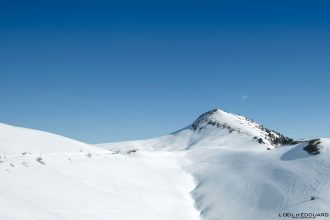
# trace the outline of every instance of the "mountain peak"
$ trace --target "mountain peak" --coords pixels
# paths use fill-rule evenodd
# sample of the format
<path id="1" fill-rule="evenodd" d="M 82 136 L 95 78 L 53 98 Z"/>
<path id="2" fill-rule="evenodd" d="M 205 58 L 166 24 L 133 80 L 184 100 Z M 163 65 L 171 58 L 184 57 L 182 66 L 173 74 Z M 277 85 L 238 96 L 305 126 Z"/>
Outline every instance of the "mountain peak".
<path id="1" fill-rule="evenodd" d="M 261 144 L 265 144 L 275 146 L 288 145 L 293 143 L 293 139 L 284 136 L 278 132 L 264 127 L 263 125 L 243 116 L 234 114 L 224 111 L 220 109 L 214 109 L 204 113 L 196 119 L 192 125 L 193 130 L 197 132 L 208 129 L 224 129 L 228 130 L 229 134 L 236 133 L 250 136 Z"/>
<path id="2" fill-rule="evenodd" d="M 230 124 L 234 123 L 238 121 L 242 121 L 244 118 L 244 117 L 227 112 L 224 111 L 220 109 L 213 109 L 211 110 L 206 112 L 199 116 L 194 122 L 192 126 L 193 126 L 194 130 L 202 129 L 208 125 L 211 125 L 216 126 L 220 124 Z"/>

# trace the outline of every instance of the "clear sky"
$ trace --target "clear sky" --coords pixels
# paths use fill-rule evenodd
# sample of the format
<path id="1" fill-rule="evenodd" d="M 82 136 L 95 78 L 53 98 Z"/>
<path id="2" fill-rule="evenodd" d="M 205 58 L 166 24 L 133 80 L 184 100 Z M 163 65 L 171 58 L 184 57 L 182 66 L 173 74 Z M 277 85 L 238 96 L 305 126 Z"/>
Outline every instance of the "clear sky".
<path id="1" fill-rule="evenodd" d="M 124 1 L 67 1 L 17 1 L 0 1 L 0 122 L 49 131 L 92 143 L 147 138 L 169 133 L 188 125 L 201 113 L 216 108 L 245 115 L 294 138 L 311 137 L 330 137 L 330 2 L 315 0 L 238 1 L 234 0 L 219 1 Z"/>

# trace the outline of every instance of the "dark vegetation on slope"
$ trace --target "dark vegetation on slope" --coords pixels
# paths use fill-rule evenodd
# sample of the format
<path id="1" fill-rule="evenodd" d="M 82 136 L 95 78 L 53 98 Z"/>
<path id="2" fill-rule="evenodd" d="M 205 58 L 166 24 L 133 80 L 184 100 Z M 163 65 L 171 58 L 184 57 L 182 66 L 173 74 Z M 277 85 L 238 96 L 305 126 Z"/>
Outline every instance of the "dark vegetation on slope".
<path id="1" fill-rule="evenodd" d="M 320 154 L 320 149 L 322 148 L 320 139 L 314 139 L 309 141 L 307 146 L 302 149 L 304 150 L 310 154 L 311 155 L 315 155 Z"/>
<path id="2" fill-rule="evenodd" d="M 266 139 L 270 141 L 272 145 L 276 146 L 283 145 L 290 145 L 294 144 L 294 140 L 288 137 L 287 137 L 280 133 L 273 130 L 271 130 L 267 128 L 263 127 L 263 125 L 260 125 L 260 129 L 266 132 L 267 134 L 267 135 Z"/>

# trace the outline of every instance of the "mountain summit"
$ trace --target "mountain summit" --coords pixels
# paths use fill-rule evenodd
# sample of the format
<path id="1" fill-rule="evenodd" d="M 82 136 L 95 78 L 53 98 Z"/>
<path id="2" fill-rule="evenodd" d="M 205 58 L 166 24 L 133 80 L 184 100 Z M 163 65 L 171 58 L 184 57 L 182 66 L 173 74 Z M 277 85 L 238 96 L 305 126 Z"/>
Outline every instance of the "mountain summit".
<path id="1" fill-rule="evenodd" d="M 240 134 L 252 136 L 255 139 L 261 144 L 265 144 L 274 146 L 274 147 L 282 145 L 289 145 L 293 143 L 293 139 L 284 136 L 278 132 L 266 128 L 261 124 L 254 121 L 246 117 L 239 115 L 232 114 L 219 109 L 213 109 L 201 115 L 197 119 L 192 125 L 193 130 L 199 132 L 205 129 L 211 128 L 224 129 L 228 131 L 229 134 L 234 132 Z"/>
<path id="2" fill-rule="evenodd" d="M 262 150 L 267 149 L 272 149 L 280 146 L 293 144 L 294 143 L 293 139 L 284 136 L 280 133 L 264 127 L 263 125 L 243 116 L 229 113 L 219 109 L 214 109 L 200 115 L 192 124 L 182 129 L 171 134 L 147 140 L 119 142 L 118 144 L 121 148 L 124 146 L 131 147 L 133 146 L 138 149 L 140 148 L 176 150 L 183 150 L 208 146 L 224 148 L 229 147 L 239 149 L 258 149 Z M 113 148 L 117 146 L 117 143 L 112 143 Z"/>

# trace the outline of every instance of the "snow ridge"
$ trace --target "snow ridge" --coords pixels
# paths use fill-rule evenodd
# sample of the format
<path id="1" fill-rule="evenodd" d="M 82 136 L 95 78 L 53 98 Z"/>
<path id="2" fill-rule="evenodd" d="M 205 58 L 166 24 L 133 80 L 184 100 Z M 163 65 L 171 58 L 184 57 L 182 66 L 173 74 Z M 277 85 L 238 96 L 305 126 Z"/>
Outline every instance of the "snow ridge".
<path id="1" fill-rule="evenodd" d="M 294 143 L 293 139 L 284 136 L 278 132 L 266 128 L 261 124 L 254 121 L 246 117 L 239 115 L 232 114 L 219 109 L 214 109 L 201 115 L 192 125 L 193 130 L 199 132 L 210 127 L 224 129 L 228 130 L 229 134 L 233 132 L 248 135 L 253 137 L 253 139 L 257 139 L 260 144 L 267 144 L 276 147 L 283 145 L 289 145 Z"/>

